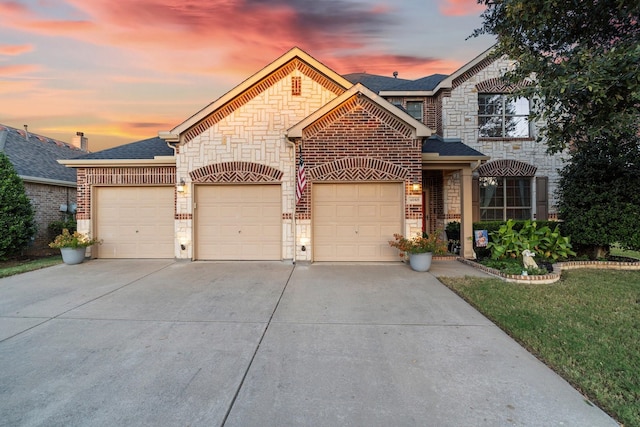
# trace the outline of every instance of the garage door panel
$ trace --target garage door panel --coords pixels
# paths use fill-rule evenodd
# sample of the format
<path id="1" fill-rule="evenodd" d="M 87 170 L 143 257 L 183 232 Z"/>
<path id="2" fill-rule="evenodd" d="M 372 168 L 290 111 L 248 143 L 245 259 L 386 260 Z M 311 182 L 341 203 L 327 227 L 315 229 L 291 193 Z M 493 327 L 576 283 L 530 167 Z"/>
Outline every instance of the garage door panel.
<path id="1" fill-rule="evenodd" d="M 396 251 L 388 246 L 388 241 L 393 239 L 393 233 L 402 233 L 404 218 L 404 183 L 355 183 L 353 184 L 316 184 L 312 187 L 313 211 L 313 256 L 315 261 L 397 261 Z"/>
<path id="2" fill-rule="evenodd" d="M 281 190 L 279 185 L 201 185 L 196 187 L 196 258 L 201 259 L 234 260 L 281 260 L 282 221 Z"/>
<path id="3" fill-rule="evenodd" d="M 99 258 L 174 258 L 174 192 L 173 187 L 131 186 L 129 187 L 97 187 L 94 194 L 95 208 L 94 224 L 97 237 L 103 240 L 103 244 L 95 248 Z"/>

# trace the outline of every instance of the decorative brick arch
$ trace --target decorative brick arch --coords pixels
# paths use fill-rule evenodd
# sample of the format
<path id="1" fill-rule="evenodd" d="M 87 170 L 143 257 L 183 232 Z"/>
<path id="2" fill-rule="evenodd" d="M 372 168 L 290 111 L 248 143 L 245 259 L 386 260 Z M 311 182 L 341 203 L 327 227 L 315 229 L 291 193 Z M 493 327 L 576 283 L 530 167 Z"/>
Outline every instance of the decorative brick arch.
<path id="1" fill-rule="evenodd" d="M 357 157 L 355 158 L 345 158 L 330 162 L 308 170 L 308 176 L 311 181 L 388 181 L 406 180 L 409 175 L 409 171 L 403 167 L 377 159 L 371 158 Z"/>
<path id="2" fill-rule="evenodd" d="M 529 86 L 530 82 L 523 81 L 515 85 L 511 84 L 501 77 L 493 78 L 481 82 L 476 85 L 476 90 L 480 93 L 492 93 L 499 94 L 512 93 L 517 90 Z"/>
<path id="3" fill-rule="evenodd" d="M 360 94 L 353 96 L 312 124 L 303 130 L 303 134 L 305 139 L 313 137 L 319 132 L 328 127 L 338 120 L 343 116 L 356 109 L 360 109 L 364 110 L 384 123 L 400 135 L 406 138 L 411 138 L 414 133 L 414 128 L 413 128 L 386 110 Z"/>
<path id="4" fill-rule="evenodd" d="M 513 177 L 530 177 L 535 176 L 537 170 L 536 166 L 523 162 L 511 159 L 502 159 L 500 160 L 490 161 L 478 167 L 477 171 L 480 177 L 498 177 L 502 176 Z"/>
<path id="5" fill-rule="evenodd" d="M 195 170 L 189 173 L 192 181 L 196 183 L 209 183 L 213 182 L 220 183 L 248 183 L 281 182 L 283 172 L 270 166 L 250 162 L 236 161 L 234 162 L 228 162 L 212 164 Z"/>

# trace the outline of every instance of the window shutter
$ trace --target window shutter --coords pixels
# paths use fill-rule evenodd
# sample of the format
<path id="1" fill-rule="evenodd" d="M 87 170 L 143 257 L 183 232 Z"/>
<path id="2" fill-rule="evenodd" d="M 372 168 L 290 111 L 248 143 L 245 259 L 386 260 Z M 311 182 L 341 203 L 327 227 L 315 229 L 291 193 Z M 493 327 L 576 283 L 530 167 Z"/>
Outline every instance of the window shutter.
<path id="1" fill-rule="evenodd" d="M 536 177 L 536 220 L 548 220 L 548 177 Z"/>
<path id="2" fill-rule="evenodd" d="M 477 223 L 480 219 L 480 197 L 479 178 L 475 177 L 472 180 L 472 221 Z"/>

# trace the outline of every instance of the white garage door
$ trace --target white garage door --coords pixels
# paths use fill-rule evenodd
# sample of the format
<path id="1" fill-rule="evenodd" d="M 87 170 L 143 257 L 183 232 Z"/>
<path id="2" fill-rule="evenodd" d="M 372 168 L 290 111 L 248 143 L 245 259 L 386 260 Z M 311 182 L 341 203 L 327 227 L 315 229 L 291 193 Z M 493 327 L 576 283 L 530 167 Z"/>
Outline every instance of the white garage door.
<path id="1" fill-rule="evenodd" d="M 174 258 L 174 187 L 96 187 L 94 193 L 95 212 L 94 219 L 96 237 L 103 240 L 103 244 L 95 247 L 98 258 Z"/>
<path id="2" fill-rule="evenodd" d="M 196 258 L 203 260 L 282 260 L 282 226 L 281 189 L 280 185 L 198 185 L 196 189 L 196 205 L 195 214 L 197 230 L 195 234 Z"/>
<path id="3" fill-rule="evenodd" d="M 388 241 L 393 239 L 393 233 L 402 233 L 404 213 L 404 186 L 400 183 L 362 183 L 358 184 L 313 184 L 313 257 L 315 261 L 394 261 L 399 259 L 397 251 L 388 245 Z"/>

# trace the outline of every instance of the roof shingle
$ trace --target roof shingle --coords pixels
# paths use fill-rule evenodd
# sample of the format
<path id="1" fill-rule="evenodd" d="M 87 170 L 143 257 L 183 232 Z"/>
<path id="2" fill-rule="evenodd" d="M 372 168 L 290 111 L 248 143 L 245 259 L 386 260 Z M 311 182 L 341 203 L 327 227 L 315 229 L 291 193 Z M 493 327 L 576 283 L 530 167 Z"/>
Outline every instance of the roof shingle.
<path id="1" fill-rule="evenodd" d="M 76 158 L 86 153 L 75 146 L 56 140 L 0 124 L 0 150 L 6 154 L 19 176 L 24 177 L 30 177 L 69 182 L 75 185 L 76 181 L 76 170 L 68 168 L 58 163 L 56 160 Z"/>

